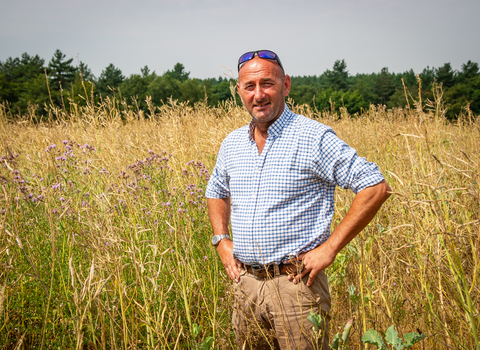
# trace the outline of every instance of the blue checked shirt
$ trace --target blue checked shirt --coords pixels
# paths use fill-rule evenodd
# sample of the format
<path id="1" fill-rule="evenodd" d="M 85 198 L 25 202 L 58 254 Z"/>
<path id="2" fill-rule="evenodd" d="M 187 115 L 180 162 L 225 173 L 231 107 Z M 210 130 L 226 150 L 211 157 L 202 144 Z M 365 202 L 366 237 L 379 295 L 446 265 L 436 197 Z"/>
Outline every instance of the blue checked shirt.
<path id="1" fill-rule="evenodd" d="M 336 186 L 353 189 L 354 194 L 385 179 L 376 165 L 358 156 L 356 151 L 338 138 L 332 129 L 318 122 L 291 112 L 285 105 L 284 113 L 268 128 L 268 138 L 260 155 L 253 137 L 254 126 L 253 122 L 229 134 L 222 143 L 214 170 L 209 181 L 206 192 L 206 198 L 232 198 L 231 221 L 235 257 L 246 264 L 278 264 L 301 253 L 306 252 L 324 243 L 329 238 L 331 221 L 334 213 L 334 194 Z"/>

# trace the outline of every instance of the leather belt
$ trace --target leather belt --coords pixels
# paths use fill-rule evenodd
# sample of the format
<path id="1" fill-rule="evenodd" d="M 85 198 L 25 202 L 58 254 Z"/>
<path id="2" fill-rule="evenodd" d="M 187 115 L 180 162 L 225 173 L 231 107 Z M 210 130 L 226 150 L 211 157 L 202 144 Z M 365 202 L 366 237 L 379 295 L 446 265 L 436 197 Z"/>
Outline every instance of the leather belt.
<path id="1" fill-rule="evenodd" d="M 303 269 L 303 264 L 300 262 L 296 264 L 294 263 L 286 264 L 282 263 L 278 265 L 271 264 L 269 265 L 256 265 L 258 264 L 250 265 L 243 265 L 246 271 L 254 275 L 255 278 L 258 279 L 272 278 L 277 275 L 288 274 L 296 274 L 300 273 Z M 275 268 L 278 267 L 278 270 Z"/>

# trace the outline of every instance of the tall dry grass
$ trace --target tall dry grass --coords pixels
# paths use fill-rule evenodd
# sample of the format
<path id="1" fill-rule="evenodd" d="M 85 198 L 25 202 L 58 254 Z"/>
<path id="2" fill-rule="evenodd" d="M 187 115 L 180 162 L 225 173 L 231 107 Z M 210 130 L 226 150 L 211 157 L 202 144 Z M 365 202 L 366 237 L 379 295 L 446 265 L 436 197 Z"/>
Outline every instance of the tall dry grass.
<path id="1" fill-rule="evenodd" d="M 99 105 L 73 106 L 71 111 L 51 110 L 51 121 L 36 123 L 34 111 L 22 120 L 14 119 L 3 108 L 0 114 L 0 128 L 2 137 L 0 223 L 0 344 L 3 349 L 57 348 L 120 349 L 232 348 L 234 343 L 230 322 L 232 307 L 230 283 L 216 254 L 209 244 L 211 234 L 203 194 L 221 142 L 229 132 L 249 122 L 247 111 L 231 102 L 213 109 L 201 103 L 193 107 L 173 102 L 144 114 L 120 101 L 106 100 Z M 352 117 L 344 110 L 339 114 L 315 111 L 307 106 L 292 106 L 293 110 L 330 126 L 363 156 L 379 165 L 394 193 L 369 226 L 342 251 L 328 271 L 333 304 L 331 335 L 353 316 L 355 321 L 350 338 L 350 349 L 363 348 L 362 336 L 369 327 L 384 332 L 393 323 L 399 333 L 422 332 L 428 335 L 416 348 L 479 349 L 479 273 L 480 219 L 479 208 L 480 120 L 467 111 L 453 124 L 445 120 L 440 91 L 426 110 L 419 108 L 391 110 L 373 106 L 360 116 Z M 349 191 L 337 190 L 334 228 L 348 211 L 353 196 Z"/>

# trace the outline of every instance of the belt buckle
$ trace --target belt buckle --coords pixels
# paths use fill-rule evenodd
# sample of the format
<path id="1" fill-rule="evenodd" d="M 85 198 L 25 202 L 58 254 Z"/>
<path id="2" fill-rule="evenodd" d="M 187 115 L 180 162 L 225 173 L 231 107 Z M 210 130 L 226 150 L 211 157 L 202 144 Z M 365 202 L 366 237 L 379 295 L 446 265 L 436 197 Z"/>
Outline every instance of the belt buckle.
<path id="1" fill-rule="evenodd" d="M 254 264 L 256 265 L 250 265 L 252 268 L 253 275 L 257 280 L 260 279 L 260 273 L 262 270 L 265 271 L 265 269 L 262 265 L 258 265 Z M 264 276 L 261 276 L 261 278 L 264 278 Z M 257 274 L 258 272 L 258 276 Z"/>
<path id="2" fill-rule="evenodd" d="M 263 279 L 269 275 L 268 272 L 269 265 L 268 267 L 261 266 L 263 265 L 254 264 L 252 265 L 251 266 L 252 272 L 254 276 L 257 280 L 262 279 Z"/>

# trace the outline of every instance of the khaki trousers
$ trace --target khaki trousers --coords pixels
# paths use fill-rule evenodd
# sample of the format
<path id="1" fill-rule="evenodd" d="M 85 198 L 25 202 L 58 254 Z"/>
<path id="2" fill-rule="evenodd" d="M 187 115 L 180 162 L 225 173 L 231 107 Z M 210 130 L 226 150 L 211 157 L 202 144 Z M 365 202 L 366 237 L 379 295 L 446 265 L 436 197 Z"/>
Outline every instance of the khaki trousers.
<path id="1" fill-rule="evenodd" d="M 317 275 L 312 286 L 307 287 L 308 273 L 302 281 L 296 284 L 288 280 L 287 275 L 279 275 L 271 278 L 260 280 L 255 279 L 254 275 L 242 269 L 240 282 L 234 285 L 235 301 L 233 316 L 233 327 L 236 337 L 238 349 L 319 349 L 328 350 L 328 323 L 330 318 L 329 313 L 331 302 L 327 278 L 323 270 Z M 307 319 L 311 311 L 317 314 L 321 311 L 322 317 L 324 321 L 319 336 L 314 333 L 313 326 Z"/>

